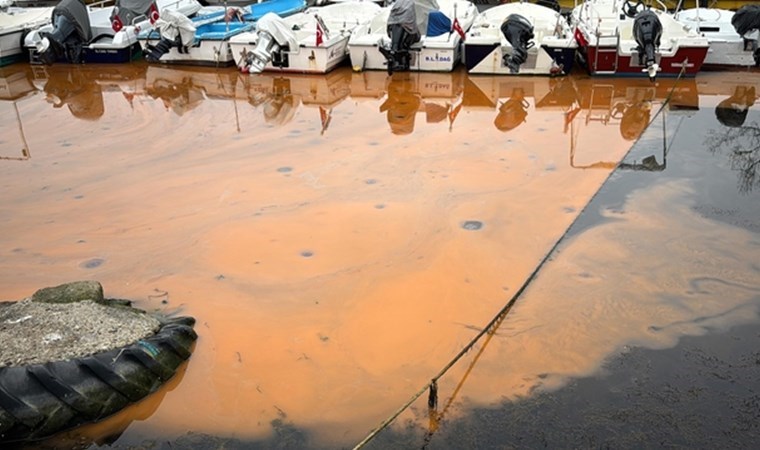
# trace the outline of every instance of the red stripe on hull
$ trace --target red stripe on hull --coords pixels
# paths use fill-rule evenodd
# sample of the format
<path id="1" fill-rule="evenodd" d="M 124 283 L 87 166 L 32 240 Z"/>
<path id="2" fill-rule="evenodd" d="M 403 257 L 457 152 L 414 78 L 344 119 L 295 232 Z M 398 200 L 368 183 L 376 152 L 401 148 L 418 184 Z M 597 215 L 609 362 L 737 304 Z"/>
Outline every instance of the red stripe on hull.
<path id="1" fill-rule="evenodd" d="M 638 55 L 617 55 L 617 47 L 606 47 L 586 46 L 578 48 L 584 58 L 584 64 L 591 75 L 629 75 L 648 76 L 643 70 L 645 66 L 637 65 Z M 674 76 L 679 74 L 685 61 L 687 66 L 685 72 L 685 76 L 694 76 L 701 68 L 708 51 L 708 47 L 681 47 L 675 55 L 661 58 L 659 64 L 662 70 L 657 75 L 670 75 Z"/>

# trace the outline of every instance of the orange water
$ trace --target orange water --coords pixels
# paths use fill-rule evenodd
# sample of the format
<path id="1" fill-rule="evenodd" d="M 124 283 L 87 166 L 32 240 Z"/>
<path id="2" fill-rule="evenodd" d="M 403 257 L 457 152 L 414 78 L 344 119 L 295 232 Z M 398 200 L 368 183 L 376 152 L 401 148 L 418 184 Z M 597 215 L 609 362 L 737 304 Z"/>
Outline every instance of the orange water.
<path id="1" fill-rule="evenodd" d="M 135 66 L 61 66 L 31 69 L 24 65 L 5 68 L 1 123 L 0 299 L 20 299 L 43 287 L 81 279 L 100 280 L 107 296 L 133 299 L 141 309 L 175 311 L 197 318 L 198 345 L 185 372 L 157 404 L 147 402 L 88 432 L 129 427 L 125 436 L 179 436 L 189 431 L 249 439 L 266 439 L 278 417 L 307 431 L 319 445 L 352 445 L 403 403 L 445 365 L 509 299 L 574 220 L 636 139 L 674 83 L 669 81 L 568 78 L 466 76 L 461 70 L 451 74 L 393 74 L 339 70 L 325 76 L 247 76 L 228 70 Z M 575 302 L 598 300 L 600 279 L 613 279 L 628 263 L 663 249 L 647 248 L 632 256 L 615 245 L 619 238 L 684 219 L 666 216 L 656 225 L 630 219 L 587 234 L 576 258 L 537 280 L 540 285 L 499 330 L 497 342 L 479 364 L 477 381 L 468 385 L 468 400 L 476 404 L 530 394 L 537 385 L 559 385 L 566 376 L 590 373 L 620 345 L 650 338 L 642 310 L 678 321 L 678 311 L 610 299 L 633 298 L 701 268 L 689 267 L 631 286 L 605 285 L 604 301 L 579 306 Z M 698 106 L 700 84 L 692 79 L 678 82 L 674 105 Z M 595 253 L 615 256 L 616 263 L 589 278 L 582 259 Z M 600 330 L 596 317 L 609 314 L 609 309 L 619 308 Z M 724 97 L 738 81 L 724 78 Z M 450 390 L 459 379 L 454 376 L 441 387 Z M 615 318 L 627 319 L 625 328 L 613 326 Z"/>

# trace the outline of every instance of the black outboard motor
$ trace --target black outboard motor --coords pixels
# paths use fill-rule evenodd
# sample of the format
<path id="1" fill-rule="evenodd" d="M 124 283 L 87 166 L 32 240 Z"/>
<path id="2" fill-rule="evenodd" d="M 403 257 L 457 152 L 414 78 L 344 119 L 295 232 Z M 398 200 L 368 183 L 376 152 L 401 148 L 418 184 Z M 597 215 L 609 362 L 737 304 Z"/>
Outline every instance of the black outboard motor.
<path id="1" fill-rule="evenodd" d="M 644 10 L 636 15 L 634 21 L 633 30 L 634 38 L 639 46 L 637 48 L 640 65 L 647 65 L 645 70 L 648 74 L 650 81 L 655 81 L 656 75 L 659 70 L 659 67 L 656 61 L 655 53 L 659 49 L 662 32 L 662 25 L 657 15 L 652 10 Z"/>
<path id="2" fill-rule="evenodd" d="M 46 64 L 51 64 L 56 61 L 65 60 L 71 63 L 80 63 L 82 59 L 82 47 L 93 39 L 87 8 L 83 0 L 62 0 L 53 10 L 52 17 L 53 31 L 49 33 L 42 33 L 42 41 L 38 46 L 37 51 L 40 61 Z"/>
<path id="3" fill-rule="evenodd" d="M 760 48 L 758 45 L 758 33 L 760 33 L 760 5 L 753 4 L 749 4 L 741 7 L 734 15 L 731 22 L 738 34 L 743 37 L 744 41 L 745 49 L 752 51 L 756 66 L 760 66 Z M 752 37 L 749 37 L 753 32 L 756 34 Z"/>
<path id="4" fill-rule="evenodd" d="M 421 35 L 417 26 L 417 22 L 415 8 L 413 0 L 397 0 L 394 4 L 389 14 L 387 29 L 387 33 L 391 40 L 391 44 L 389 49 L 382 46 L 379 47 L 379 51 L 383 54 L 387 61 L 387 67 L 389 75 L 395 71 L 409 71 L 411 59 L 410 49 L 413 44 L 420 41 Z"/>
<path id="5" fill-rule="evenodd" d="M 504 21 L 501 26 L 501 32 L 513 48 L 512 55 L 503 55 L 503 61 L 513 74 L 518 73 L 520 67 L 527 59 L 529 49 L 535 44 L 529 41 L 534 37 L 532 24 L 524 17 L 518 14 L 510 14 Z"/>

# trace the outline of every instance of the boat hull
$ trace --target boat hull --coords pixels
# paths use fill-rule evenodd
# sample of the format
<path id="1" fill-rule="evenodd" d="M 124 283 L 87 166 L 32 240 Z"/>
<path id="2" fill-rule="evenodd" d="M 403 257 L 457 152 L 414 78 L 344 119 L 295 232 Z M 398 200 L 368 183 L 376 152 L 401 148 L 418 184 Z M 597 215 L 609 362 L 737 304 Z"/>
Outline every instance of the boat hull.
<path id="1" fill-rule="evenodd" d="M 546 45 L 531 48 L 528 53 L 528 58 L 520 67 L 520 72 L 512 74 L 504 62 L 503 58 L 505 54 L 503 47 L 498 43 L 471 43 L 465 42 L 464 49 L 464 63 L 469 73 L 478 74 L 523 75 L 565 75 L 571 71 L 574 63 L 576 46 L 564 46 L 554 47 Z"/>
<path id="2" fill-rule="evenodd" d="M 295 52 L 284 50 L 274 53 L 272 60 L 264 67 L 264 71 L 275 72 L 324 74 L 331 71 L 347 60 L 348 56 L 348 36 L 341 36 L 340 38 L 319 46 L 300 46 Z M 231 51 L 236 64 L 240 64 L 240 59 L 255 48 L 256 40 L 254 35 L 250 40 L 230 40 Z"/>
<path id="3" fill-rule="evenodd" d="M 409 70 L 425 72 L 451 72 L 460 61 L 462 56 L 461 46 L 457 45 L 450 47 L 425 47 L 413 46 L 410 52 L 411 56 Z M 354 70 L 387 70 L 387 60 L 379 50 L 377 43 L 353 43 L 349 49 L 351 64 Z"/>
<path id="4" fill-rule="evenodd" d="M 594 46 L 588 45 L 578 47 L 578 58 L 591 76 L 647 76 L 645 65 L 639 63 L 637 54 L 621 54 L 616 46 Z M 662 54 L 656 55 L 656 60 L 661 69 L 656 76 L 678 76 L 683 71 L 683 76 L 695 76 L 703 65 L 707 52 L 707 47 L 686 47 L 682 46 L 672 55 Z"/>

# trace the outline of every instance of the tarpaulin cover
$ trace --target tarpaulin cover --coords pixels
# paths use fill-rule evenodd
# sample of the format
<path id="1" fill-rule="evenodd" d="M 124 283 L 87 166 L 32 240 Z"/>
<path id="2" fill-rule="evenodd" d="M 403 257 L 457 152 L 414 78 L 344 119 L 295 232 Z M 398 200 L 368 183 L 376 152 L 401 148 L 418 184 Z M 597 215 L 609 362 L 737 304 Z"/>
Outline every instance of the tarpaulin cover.
<path id="1" fill-rule="evenodd" d="M 431 11 L 429 14 L 427 30 L 426 35 L 429 37 L 433 37 L 445 34 L 450 33 L 452 28 L 452 22 L 445 14 L 440 11 Z"/>

